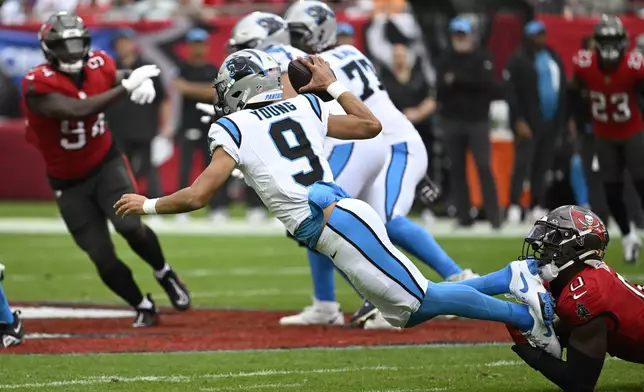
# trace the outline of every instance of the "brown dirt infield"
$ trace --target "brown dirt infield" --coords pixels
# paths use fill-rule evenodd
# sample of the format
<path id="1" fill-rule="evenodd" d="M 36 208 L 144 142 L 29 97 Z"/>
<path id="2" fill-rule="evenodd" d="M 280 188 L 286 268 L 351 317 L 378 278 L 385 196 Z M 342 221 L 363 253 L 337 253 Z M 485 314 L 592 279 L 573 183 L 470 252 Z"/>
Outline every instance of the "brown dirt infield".
<path id="1" fill-rule="evenodd" d="M 161 325 L 146 329 L 134 329 L 130 327 L 131 319 L 124 318 L 110 319 L 29 319 L 24 321 L 29 340 L 22 345 L 2 352 L 7 353 L 91 353 L 185 351 L 198 350 L 234 350 L 312 347 L 334 347 L 437 343 L 509 342 L 510 338 L 504 326 L 500 324 L 468 320 L 434 320 L 412 329 L 399 331 L 368 331 L 336 327 L 280 327 L 277 320 L 287 313 L 277 312 L 203 309 L 181 313 L 167 312 L 162 314 Z"/>

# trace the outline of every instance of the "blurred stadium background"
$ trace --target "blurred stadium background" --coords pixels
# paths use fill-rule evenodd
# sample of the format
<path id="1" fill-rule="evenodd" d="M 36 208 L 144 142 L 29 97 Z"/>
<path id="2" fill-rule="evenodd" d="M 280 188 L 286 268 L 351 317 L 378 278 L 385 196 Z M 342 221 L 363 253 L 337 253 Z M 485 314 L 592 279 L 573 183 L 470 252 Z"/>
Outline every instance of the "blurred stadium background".
<path id="1" fill-rule="evenodd" d="M 43 60 L 36 34 L 43 20 L 56 11 L 77 12 L 91 28 L 93 46 L 120 58 L 115 42 L 124 38 L 132 41 L 143 60 L 160 66 L 166 98 L 159 108 L 158 130 L 141 140 L 151 152 L 133 165 L 142 167 L 138 181 L 142 192 L 170 194 L 189 178 L 193 179 L 204 166 L 199 144 L 204 132 L 185 125 L 184 117 L 192 114 L 182 105 L 181 70 L 191 55 L 186 36 L 197 28 L 208 32 L 207 57 L 217 67 L 226 55 L 226 43 L 235 21 L 250 11 L 261 10 L 282 14 L 291 2 L 277 0 L 0 0 L 0 262 L 7 266 L 6 290 L 10 301 L 28 310 L 38 304 L 65 304 L 65 308 L 119 305 L 118 299 L 100 284 L 91 263 L 75 246 L 58 215 L 39 152 L 26 142 L 20 104 L 20 78 Z M 372 349 L 371 355 L 360 351 L 306 351 L 188 354 L 172 356 L 0 357 L 0 389 L 47 390 L 173 390 L 213 390 L 418 391 L 441 390 L 550 390 L 548 384 L 516 360 L 504 344 L 478 347 L 407 347 L 403 350 Z M 635 0 L 329 0 L 342 24 L 341 35 L 369 55 L 382 73 L 395 73 L 395 62 L 384 49 L 403 44 L 407 52 L 407 66 L 428 88 L 420 100 L 433 99 L 438 63 L 450 47 L 450 20 L 464 15 L 471 24 L 478 45 L 492 53 L 498 84 L 503 86 L 503 68 L 511 54 L 524 43 L 524 25 L 535 18 L 544 23 L 548 45 L 562 58 L 565 75 L 570 76 L 574 55 L 602 12 L 620 14 L 635 46 L 644 32 L 644 2 Z M 214 308 L 295 311 L 310 303 L 311 286 L 304 252 L 283 237 L 283 228 L 252 201 L 242 180 L 233 180 L 206 212 L 147 220 L 160 235 L 166 255 L 191 287 L 197 308 Z M 529 181 L 521 181 L 521 199 L 525 220 L 513 219 L 498 227 L 486 211 L 474 157 L 468 152 L 465 168 L 471 208 L 464 213 L 455 198 L 449 172 L 454 165 L 447 156 L 439 102 L 438 109 L 413 120 L 426 143 L 430 161 L 428 174 L 441 185 L 443 196 L 432 207 L 417 205 L 413 213 L 438 239 L 452 257 L 464 267 L 483 274 L 500 267 L 519 256 L 523 237 L 531 223 L 532 214 L 564 204 L 589 204 L 589 179 L 580 178 L 579 160 L 583 153 L 582 132 L 566 121 L 547 144 L 557 156 L 545 174 L 546 198 L 539 206 L 531 198 Z M 474 339 L 459 335 L 458 324 L 436 325 L 444 335 L 433 336 L 431 326 L 407 340 L 376 335 L 346 338 L 322 329 L 295 329 L 291 340 L 247 346 L 221 343 L 254 338 L 259 332 L 281 334 L 274 325 L 280 314 L 268 316 L 256 329 L 244 330 L 244 326 L 255 314 L 204 316 L 182 324 L 179 315 L 172 316 L 160 334 L 166 342 L 139 345 L 151 336 L 136 334 L 137 344 L 123 340 L 130 332 L 106 322 L 103 329 L 77 320 L 73 326 L 52 321 L 59 317 L 46 312 L 26 311 L 28 339 L 25 352 L 181 351 L 215 349 L 369 345 L 369 337 L 386 344 L 475 341 L 500 343 L 509 338 L 486 324 Z M 503 222 L 510 200 L 515 144 L 507 104 L 501 95 L 491 103 L 488 118 L 492 173 Z M 605 390 L 643 390 L 642 368 L 611 361 L 602 380 Z M 120 238 L 115 244 L 142 283 L 165 306 L 165 297 L 145 268 Z M 637 283 L 644 282 L 644 268 L 623 265 L 619 240 L 612 242 L 608 258 L 618 271 Z M 340 278 L 337 297 L 347 312 L 353 310 L 361 301 Z M 246 331 L 216 336 L 218 344 L 190 345 L 218 328 Z M 635 226 L 644 227 L 644 215 L 636 204 L 632 214 Z M 174 144 L 173 152 L 162 151 L 157 140 L 170 137 Z M 117 142 L 128 144 L 127 135 L 117 135 Z M 109 342 L 92 350 L 98 338 Z M 409 358 L 425 358 L 413 365 Z M 44 341 L 55 341 L 54 349 Z"/>

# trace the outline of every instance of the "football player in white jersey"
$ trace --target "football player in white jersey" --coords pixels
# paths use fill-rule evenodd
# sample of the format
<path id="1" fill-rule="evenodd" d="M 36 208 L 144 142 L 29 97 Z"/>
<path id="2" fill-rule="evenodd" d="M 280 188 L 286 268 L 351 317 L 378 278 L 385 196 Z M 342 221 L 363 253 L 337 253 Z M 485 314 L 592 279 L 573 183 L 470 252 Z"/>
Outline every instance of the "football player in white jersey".
<path id="1" fill-rule="evenodd" d="M 369 193 L 368 189 L 374 184 L 386 161 L 389 150 L 381 136 L 367 140 L 351 141 L 329 138 L 325 140 L 325 156 L 329 162 L 336 183 L 350 195 L 364 200 Z M 263 50 L 272 56 L 278 63 L 282 72 L 282 81 L 286 99 L 298 95 L 291 86 L 287 73 L 290 62 L 299 57 L 306 57 L 306 53 L 290 45 L 290 36 L 286 23 L 280 16 L 264 12 L 253 12 L 238 21 L 232 31 L 229 43 L 229 50 L 252 48 Z M 314 293 L 314 304 L 298 314 L 280 319 L 281 325 L 344 325 L 344 316 L 335 298 L 335 285 L 333 264 L 327 257 L 312 250 L 308 250 L 308 258 L 312 272 Z M 388 324 L 375 316 L 366 323 L 367 328 L 391 328 Z M 327 104 L 332 114 L 345 114 L 341 106 L 333 101 Z"/>
<path id="2" fill-rule="evenodd" d="M 311 57 L 313 64 L 303 61 L 312 73 L 311 83 L 301 89 L 302 95 L 284 101 L 280 79 L 281 73 L 277 62 L 266 53 L 255 50 L 243 50 L 227 56 L 214 83 L 216 104 L 225 115 L 214 122 L 209 132 L 209 141 L 213 159 L 192 185 L 168 196 L 152 200 L 137 194 L 125 194 L 115 203 L 116 215 L 173 214 L 188 212 L 202 208 L 228 178 L 236 167 L 240 169 L 248 185 L 253 188 L 268 207 L 298 241 L 332 259 L 334 264 L 347 275 L 364 297 L 377 306 L 391 326 L 412 327 L 443 313 L 506 323 L 521 329 L 543 348 L 559 344 L 554 334 L 543 334 L 549 327 L 544 320 L 555 317 L 551 298 L 535 307 L 503 301 L 479 292 L 474 288 L 456 283 L 433 283 L 428 281 L 411 261 L 390 242 L 382 220 L 376 211 L 365 202 L 350 198 L 333 180 L 329 163 L 324 157 L 324 138 L 328 136 L 340 139 L 363 139 L 375 137 L 381 130 L 381 124 L 365 105 L 338 81 L 326 62 L 317 56 Z M 318 97 L 308 93 L 323 91 L 336 99 L 348 115 L 331 115 Z M 540 281 L 531 279 L 525 290 L 540 298 L 538 292 L 545 289 Z"/>
<path id="3" fill-rule="evenodd" d="M 413 255 L 433 269 L 447 281 L 458 281 L 477 276 L 470 270 L 462 270 L 424 228 L 407 218 L 415 197 L 417 187 L 426 174 L 428 162 L 425 146 L 415 127 L 395 106 L 384 89 L 371 62 L 357 49 L 350 45 L 336 46 L 337 21 L 334 12 L 325 4 L 318 1 L 295 2 L 286 12 L 285 18 L 291 32 L 291 44 L 308 53 L 318 54 L 328 62 L 339 80 L 364 102 L 383 124 L 383 136 L 387 151 L 385 164 L 374 182 L 361 194 L 349 194 L 367 202 L 377 211 L 386 224 L 387 232 L 394 243 Z M 322 292 L 328 302 L 336 298 L 327 288 L 333 288 L 333 272 L 329 262 L 319 255 L 310 258 L 316 302 L 301 313 L 287 319 L 290 323 L 311 324 L 323 323 L 333 315 L 319 308 L 319 296 Z M 352 324 L 369 328 L 370 321 L 378 317 L 377 312 L 371 304 L 365 302 L 352 319 Z M 346 176 L 360 176 L 360 170 L 366 166 L 358 159 L 345 159 Z M 346 182 L 353 183 L 356 178 L 346 178 Z M 336 181 L 340 181 L 342 177 L 337 175 Z M 349 153 L 344 152 L 344 156 L 348 158 Z M 329 160 L 333 164 L 333 154 Z"/>

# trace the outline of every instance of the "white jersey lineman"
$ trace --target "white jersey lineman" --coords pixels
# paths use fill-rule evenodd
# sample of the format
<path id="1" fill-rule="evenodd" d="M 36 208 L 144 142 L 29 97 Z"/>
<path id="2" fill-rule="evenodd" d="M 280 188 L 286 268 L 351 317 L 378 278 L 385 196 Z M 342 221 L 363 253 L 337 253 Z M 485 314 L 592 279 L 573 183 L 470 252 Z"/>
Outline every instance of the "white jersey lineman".
<path id="1" fill-rule="evenodd" d="M 364 202 L 350 198 L 342 189 L 335 185 L 329 164 L 324 157 L 324 144 L 329 116 L 328 108 L 316 97 L 309 93 L 253 110 L 243 110 L 218 119 L 209 130 L 210 150 L 221 147 L 235 160 L 246 181 L 295 238 L 331 258 L 336 266 L 345 272 L 366 298 L 379 308 L 386 319 L 394 326 L 405 326 L 411 314 L 419 309 L 429 282 L 408 258 L 392 245 L 382 221 L 375 211 Z M 324 230 L 324 208 L 338 202 Z"/>
<path id="2" fill-rule="evenodd" d="M 388 150 L 386 161 L 375 182 L 363 199 L 376 209 L 382 219 L 386 222 L 398 216 L 406 216 L 411 208 L 414 200 L 416 187 L 423 178 L 427 170 L 428 160 L 424 144 L 413 124 L 394 105 L 381 83 L 370 60 L 352 45 L 342 45 L 318 54 L 328 62 L 339 80 L 355 95 L 361 99 L 380 121 L 383 127 L 382 136 Z"/>

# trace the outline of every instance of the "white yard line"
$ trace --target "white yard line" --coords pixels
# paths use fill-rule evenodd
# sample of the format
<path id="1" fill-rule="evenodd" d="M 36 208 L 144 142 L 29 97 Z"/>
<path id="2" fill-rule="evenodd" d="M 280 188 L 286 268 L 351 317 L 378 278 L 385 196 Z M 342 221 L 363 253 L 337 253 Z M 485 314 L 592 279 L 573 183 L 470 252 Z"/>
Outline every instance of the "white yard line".
<path id="1" fill-rule="evenodd" d="M 281 224 L 274 222 L 259 225 L 247 223 L 243 220 L 232 220 L 225 224 L 215 225 L 204 219 L 195 219 L 185 223 L 177 223 L 171 219 L 167 219 L 159 223 L 155 221 L 148 224 L 159 233 L 177 235 L 209 235 L 232 236 L 284 236 L 285 230 Z M 524 237 L 531 225 L 508 225 L 499 231 L 493 231 L 487 222 L 477 222 L 471 229 L 456 229 L 452 220 L 444 219 L 439 220 L 425 227 L 434 235 L 440 237 L 474 237 L 493 238 L 504 237 L 511 238 Z M 67 230 L 61 218 L 0 218 L 0 233 L 29 234 L 67 234 Z"/>
<path id="2" fill-rule="evenodd" d="M 312 294 L 311 289 L 292 290 L 274 289 L 240 290 L 215 291 L 207 292 L 192 292 L 191 295 L 194 298 L 221 298 L 236 297 L 247 298 L 267 296 L 307 296 Z M 354 293 L 350 290 L 336 289 L 336 294 L 343 294 Z"/>
<path id="3" fill-rule="evenodd" d="M 262 384 L 240 385 L 232 387 L 210 388 L 201 388 L 200 391 L 205 392 L 233 391 L 241 391 L 259 389 L 269 389 L 298 388 L 304 386 L 304 383 L 293 383 L 289 384 L 281 383 L 273 383 L 269 384 Z"/>
<path id="4" fill-rule="evenodd" d="M 370 390 L 364 391 L 367 392 L 431 392 L 446 391 L 449 389 L 445 388 L 422 388 L 420 389 L 396 389 Z"/>
<path id="5" fill-rule="evenodd" d="M 310 268 L 307 266 L 278 266 L 280 267 L 266 268 L 259 267 L 227 268 L 199 269 L 190 269 L 181 271 L 181 277 L 201 278 L 216 277 L 241 276 L 306 276 L 310 275 Z M 24 282 L 42 281 L 44 273 L 27 274 L 13 273 L 6 276 L 7 281 Z M 78 273 L 74 274 L 64 274 L 64 280 L 91 281 L 98 279 L 98 275 L 94 273 Z"/>
<path id="6" fill-rule="evenodd" d="M 332 374 L 337 373 L 369 372 L 390 371 L 398 371 L 399 367 L 378 366 L 373 367 L 353 367 L 301 370 L 281 370 L 273 369 L 250 372 L 225 373 L 205 374 L 191 377 L 174 375 L 175 376 L 137 376 L 133 377 L 111 376 L 100 376 L 36 383 L 8 384 L 0 384 L 0 390 L 5 389 L 27 389 L 63 387 L 75 385 L 95 385 L 116 382 L 128 383 L 143 382 L 156 383 L 160 382 L 175 383 L 188 383 L 196 380 L 215 379 L 224 379 L 253 378 L 280 375 Z"/>
<path id="7" fill-rule="evenodd" d="M 487 367 L 502 367 L 517 366 L 523 364 L 523 362 L 521 361 L 517 361 L 499 360 L 501 361 L 497 361 L 483 364 L 482 366 Z"/>

